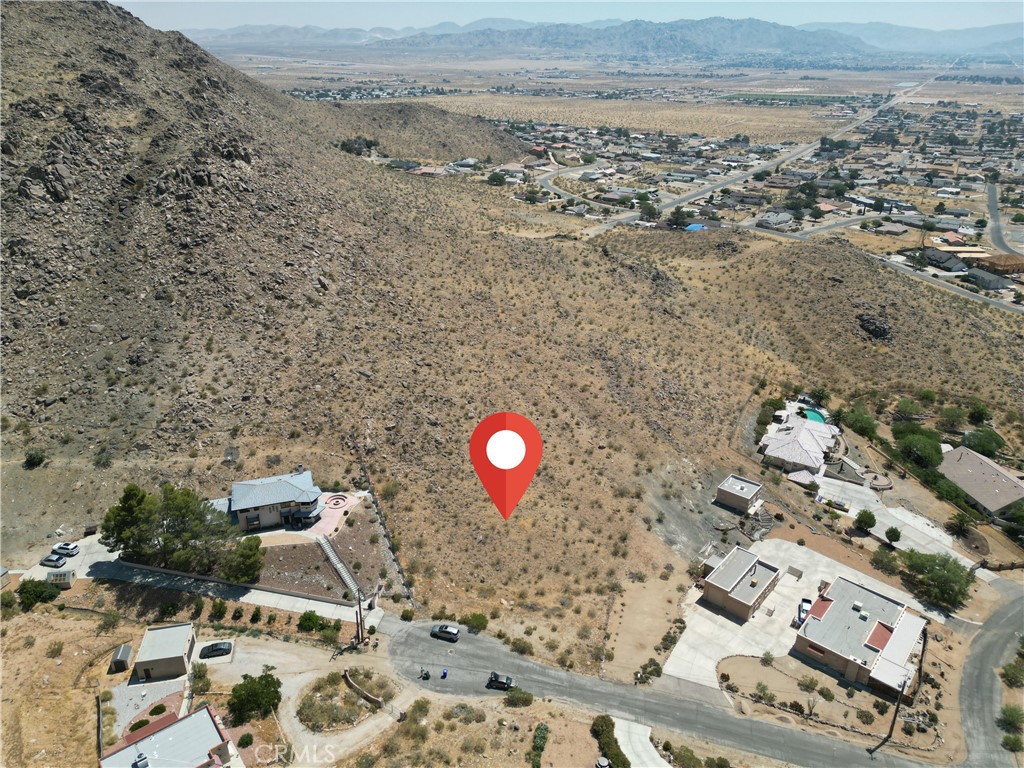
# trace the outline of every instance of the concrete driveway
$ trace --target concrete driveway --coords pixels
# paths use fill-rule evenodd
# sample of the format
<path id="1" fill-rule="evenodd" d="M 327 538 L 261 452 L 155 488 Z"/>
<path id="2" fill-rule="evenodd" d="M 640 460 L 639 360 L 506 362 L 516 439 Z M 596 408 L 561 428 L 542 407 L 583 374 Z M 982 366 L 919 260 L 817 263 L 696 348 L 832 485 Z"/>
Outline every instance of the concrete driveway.
<path id="1" fill-rule="evenodd" d="M 829 478 L 817 478 L 820 497 L 847 503 L 851 510 L 844 515 L 852 522 L 861 509 L 868 509 L 876 516 L 876 524 L 871 530 L 871 534 L 880 541 L 885 541 L 885 532 L 890 526 L 901 530 L 901 540 L 894 545 L 901 550 L 915 549 L 920 552 L 950 555 L 967 567 L 973 565 L 973 561 L 955 549 L 952 537 L 933 521 L 902 507 L 887 508 L 876 492 L 868 487 Z M 984 581 L 991 582 L 996 578 L 994 573 L 980 568 L 976 575 Z"/>
<path id="2" fill-rule="evenodd" d="M 641 768 L 669 768 L 669 763 L 663 759 L 650 740 L 651 732 L 651 727 L 619 718 L 613 718 L 615 736 L 622 750 L 632 765 Z"/>
<path id="3" fill-rule="evenodd" d="M 686 629 L 663 667 L 663 674 L 718 689 L 717 665 L 722 659 L 732 656 L 760 656 L 767 650 L 778 656 L 787 654 L 795 639 L 795 631 L 789 625 L 796 612 L 801 597 L 815 597 L 816 582 L 812 585 L 805 578 L 799 582 L 783 569 L 783 574 L 773 592 L 753 617 L 746 622 L 741 622 L 703 600 L 703 592 L 693 588 L 688 592 L 683 608 Z M 768 560 L 778 565 L 779 560 Z"/>
<path id="4" fill-rule="evenodd" d="M 663 668 L 663 674 L 718 689 L 717 665 L 721 660 L 733 655 L 760 656 L 767 650 L 777 657 L 788 654 L 796 638 L 796 630 L 790 626 L 802 598 L 816 599 L 820 584 L 842 576 L 902 602 L 939 622 L 943 622 L 943 616 L 927 610 L 911 595 L 809 549 L 787 541 L 767 540 L 752 544 L 750 549 L 782 571 L 778 584 L 755 615 L 744 623 L 700 599 L 703 593 L 691 587 L 684 602 L 684 615 L 687 627 Z M 791 566 L 803 574 L 798 578 L 786 570 Z"/>

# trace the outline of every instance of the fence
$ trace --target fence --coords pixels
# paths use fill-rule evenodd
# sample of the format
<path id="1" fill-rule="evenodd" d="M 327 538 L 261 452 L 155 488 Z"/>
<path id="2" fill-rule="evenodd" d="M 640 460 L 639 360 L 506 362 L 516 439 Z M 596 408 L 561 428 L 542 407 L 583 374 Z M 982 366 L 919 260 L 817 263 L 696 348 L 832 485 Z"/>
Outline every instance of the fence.
<path id="1" fill-rule="evenodd" d="M 350 439 L 355 448 L 360 468 L 366 483 L 368 493 L 381 526 L 385 540 L 392 555 L 394 568 L 401 579 L 405 595 L 409 600 L 413 599 L 413 592 L 407 576 L 397 557 L 397 548 L 394 543 L 392 535 L 388 527 L 386 518 L 378 497 L 364 457 L 362 447 L 357 438 L 355 430 L 350 433 Z"/>
<path id="2" fill-rule="evenodd" d="M 314 601 L 328 603 L 345 607 L 355 607 L 356 602 L 341 599 L 317 596 L 266 586 L 256 586 L 249 584 L 241 584 L 211 576 L 191 574 L 170 569 L 130 562 L 122 559 L 119 561 L 130 568 L 139 569 L 218 584 L 248 591 L 265 592 L 272 593 Z"/>

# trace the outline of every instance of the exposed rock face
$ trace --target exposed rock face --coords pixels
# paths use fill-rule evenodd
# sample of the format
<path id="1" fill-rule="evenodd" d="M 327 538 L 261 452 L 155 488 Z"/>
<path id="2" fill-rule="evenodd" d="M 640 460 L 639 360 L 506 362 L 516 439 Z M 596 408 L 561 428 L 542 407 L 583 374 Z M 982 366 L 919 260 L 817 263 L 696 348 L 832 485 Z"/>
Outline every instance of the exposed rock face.
<path id="1" fill-rule="evenodd" d="M 857 314 L 860 327 L 874 339 L 879 340 L 888 340 L 891 336 L 891 330 L 889 325 L 885 320 L 865 313 Z"/>

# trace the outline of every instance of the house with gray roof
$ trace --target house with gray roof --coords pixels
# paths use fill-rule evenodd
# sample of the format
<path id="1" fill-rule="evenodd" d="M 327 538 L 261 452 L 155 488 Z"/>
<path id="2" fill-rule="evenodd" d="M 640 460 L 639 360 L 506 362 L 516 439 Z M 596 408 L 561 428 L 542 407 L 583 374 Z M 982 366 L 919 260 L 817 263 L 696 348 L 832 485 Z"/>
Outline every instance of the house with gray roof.
<path id="1" fill-rule="evenodd" d="M 1000 290 L 1008 288 L 1013 285 L 1012 281 L 1006 278 L 978 268 L 972 268 L 967 271 L 967 278 L 979 288 L 986 290 Z"/>
<path id="2" fill-rule="evenodd" d="M 756 226 L 760 228 L 778 230 L 786 229 L 792 226 L 794 222 L 793 216 L 786 212 L 780 212 L 770 211 L 756 222 Z"/>
<path id="3" fill-rule="evenodd" d="M 923 632 L 927 624 L 925 618 L 909 613 L 905 604 L 840 576 L 823 589 L 810 609 L 806 620 L 798 631 L 793 650 L 833 670 L 842 678 L 897 696 L 903 691 L 910 692 L 917 677 L 918 662 L 923 651 Z"/>
<path id="4" fill-rule="evenodd" d="M 135 660 L 134 669 L 135 676 L 141 681 L 175 678 L 187 674 L 190 668 L 192 656 L 196 643 L 196 637 L 191 623 L 178 623 L 147 628 Z"/>
<path id="5" fill-rule="evenodd" d="M 127 745 L 99 759 L 99 768 L 246 768 L 238 751 L 226 733 L 220 719 L 208 705 L 180 718 L 171 713 L 129 734 L 126 739 Z"/>
<path id="6" fill-rule="evenodd" d="M 961 446 L 945 454 L 938 469 L 945 477 L 963 490 L 969 503 L 980 511 L 991 516 L 998 516 L 1010 507 L 1024 499 L 1024 479 L 1016 477 L 1007 470 L 992 460 L 968 448 Z"/>
<path id="7" fill-rule="evenodd" d="M 761 559 L 755 553 L 737 545 L 733 550 L 723 557 L 715 556 L 705 561 L 704 598 L 708 603 L 719 607 L 743 621 L 749 620 L 776 586 L 781 575 L 780 568 Z"/>
<path id="8" fill-rule="evenodd" d="M 283 525 L 309 526 L 319 519 L 324 507 L 321 489 L 314 484 L 310 470 L 234 483 L 229 497 L 211 501 L 214 507 L 228 514 L 233 523 L 248 531 Z"/>

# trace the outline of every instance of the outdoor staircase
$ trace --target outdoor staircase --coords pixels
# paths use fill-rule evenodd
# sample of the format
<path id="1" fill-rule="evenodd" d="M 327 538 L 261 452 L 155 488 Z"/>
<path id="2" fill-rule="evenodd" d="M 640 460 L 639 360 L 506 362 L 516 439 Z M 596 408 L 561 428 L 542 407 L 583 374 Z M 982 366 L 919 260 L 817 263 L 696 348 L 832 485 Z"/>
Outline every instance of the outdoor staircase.
<path id="1" fill-rule="evenodd" d="M 357 582 L 336 551 L 333 545 L 326 537 L 321 535 L 316 537 L 316 541 L 320 546 L 326 557 L 347 588 L 353 600 L 360 600 L 361 593 Z"/>

